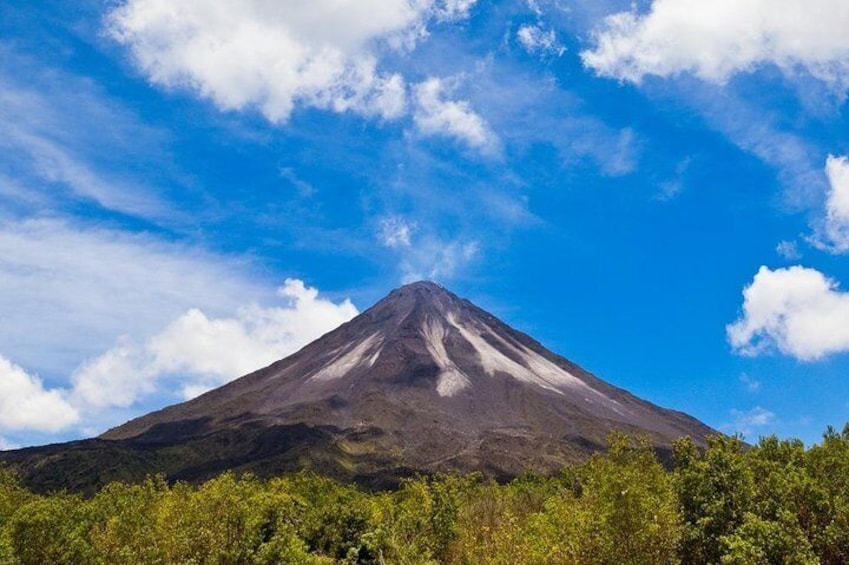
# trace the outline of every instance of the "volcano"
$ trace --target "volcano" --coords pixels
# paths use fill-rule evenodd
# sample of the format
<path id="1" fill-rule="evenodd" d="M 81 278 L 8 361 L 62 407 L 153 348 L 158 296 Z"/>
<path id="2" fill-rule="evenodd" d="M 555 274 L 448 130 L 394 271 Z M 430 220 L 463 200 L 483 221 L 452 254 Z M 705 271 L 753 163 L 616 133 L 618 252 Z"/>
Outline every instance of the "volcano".
<path id="1" fill-rule="evenodd" d="M 658 407 L 596 377 L 464 299 L 431 282 L 418 282 L 396 289 L 370 309 L 288 357 L 194 399 L 142 416 L 91 440 L 4 453 L 2 458 L 20 469 L 25 479 L 36 488 L 85 488 L 115 479 L 131 480 L 159 471 L 172 479 L 201 480 L 228 469 L 250 471 L 263 476 L 306 468 L 341 478 L 382 487 L 414 473 L 479 471 L 502 480 L 527 472 L 551 473 L 604 449 L 607 436 L 614 431 L 647 436 L 662 453 L 678 438 L 687 435 L 699 443 L 715 431 L 688 415 Z"/>

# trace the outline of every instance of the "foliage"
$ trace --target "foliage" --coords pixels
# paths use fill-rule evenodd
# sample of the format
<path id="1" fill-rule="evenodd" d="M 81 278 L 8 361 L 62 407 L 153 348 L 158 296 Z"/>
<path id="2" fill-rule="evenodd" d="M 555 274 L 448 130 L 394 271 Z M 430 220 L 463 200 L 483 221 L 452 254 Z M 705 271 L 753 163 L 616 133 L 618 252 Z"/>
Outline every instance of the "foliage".
<path id="1" fill-rule="evenodd" d="M 755 447 L 745 445 L 739 438 L 714 436 L 704 448 L 685 438 L 674 446 L 674 469 L 664 470 L 647 440 L 612 435 L 607 453 L 552 477 L 524 476 L 506 485 L 483 480 L 480 475 L 421 477 L 407 480 L 394 492 L 369 492 L 306 472 L 267 480 L 226 473 L 201 485 L 169 484 L 159 475 L 139 484 L 111 483 L 89 498 L 61 492 L 39 497 L 21 486 L 15 473 L 0 467 L 0 565 L 61 564 L 262 565 L 282 564 L 461 565 L 653 565 L 657 564 L 752 565 L 756 564 L 833 565 L 849 563 L 849 425 L 841 433 L 829 428 L 820 444 L 807 449 L 800 441 L 763 438 Z"/>

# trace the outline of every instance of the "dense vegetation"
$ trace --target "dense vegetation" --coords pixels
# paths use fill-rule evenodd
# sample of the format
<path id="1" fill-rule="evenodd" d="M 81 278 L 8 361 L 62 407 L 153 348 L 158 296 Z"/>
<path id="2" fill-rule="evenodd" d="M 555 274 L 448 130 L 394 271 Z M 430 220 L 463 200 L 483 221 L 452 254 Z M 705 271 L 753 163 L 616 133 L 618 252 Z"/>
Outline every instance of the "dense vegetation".
<path id="1" fill-rule="evenodd" d="M 12 471 L 0 469 L 0 565 L 55 564 L 438 564 L 691 564 L 849 564 L 849 425 L 840 433 L 828 430 L 822 443 L 807 450 L 800 441 L 767 438 L 751 449 L 736 438 L 714 437 L 705 451 L 684 439 L 675 445 L 673 471 L 665 471 L 646 442 L 614 435 L 608 454 L 565 470 L 556 478 L 524 477 L 504 486 L 484 481 L 478 476 L 410 479 L 395 492 L 369 493 L 307 473 L 265 481 L 225 474 L 198 487 L 180 483 L 170 486 L 157 477 L 136 485 L 113 483 L 88 500 L 65 492 L 40 497 L 21 487 Z"/>

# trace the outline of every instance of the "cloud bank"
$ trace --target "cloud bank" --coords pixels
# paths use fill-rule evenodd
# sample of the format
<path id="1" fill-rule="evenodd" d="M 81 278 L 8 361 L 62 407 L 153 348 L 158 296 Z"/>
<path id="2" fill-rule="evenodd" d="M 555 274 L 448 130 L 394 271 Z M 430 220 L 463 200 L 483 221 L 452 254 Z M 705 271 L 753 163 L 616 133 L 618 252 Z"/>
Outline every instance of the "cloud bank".
<path id="1" fill-rule="evenodd" d="M 254 304 L 240 308 L 232 317 L 212 318 L 199 309 L 193 307 L 140 346 L 125 338 L 110 350 L 80 366 L 73 375 L 73 397 L 80 405 L 101 408 L 112 406 L 127 407 L 137 401 L 143 394 L 152 392 L 163 379 L 170 379 L 172 385 L 181 390 L 183 398 L 189 398 L 267 365 L 290 354 L 357 315 L 358 311 L 348 299 L 338 303 L 319 297 L 318 289 L 306 287 L 302 281 L 288 278 L 277 294 L 286 301 L 284 306 L 264 308 Z"/>
<path id="2" fill-rule="evenodd" d="M 291 353 L 355 316 L 359 312 L 348 299 L 337 302 L 321 297 L 317 289 L 308 287 L 300 280 L 288 278 L 277 294 L 285 303 L 281 306 L 263 307 L 253 304 L 242 307 L 231 317 L 211 317 L 196 308 L 190 309 L 158 332 L 141 343 L 128 336 L 121 337 L 114 347 L 82 363 L 73 373 L 67 387 L 46 388 L 40 379 L 0 356 L 0 432 L 19 431 L 60 432 L 87 421 L 109 408 L 127 408 L 166 385 L 187 399 L 269 364 Z"/>
<path id="3" fill-rule="evenodd" d="M 761 66 L 771 64 L 790 74 L 801 70 L 838 89 L 845 90 L 849 84 L 849 36 L 845 31 L 849 25 L 849 4 L 841 0 L 716 0 L 708 3 L 698 0 L 654 0 L 648 13 L 621 12 L 608 16 L 593 36 L 594 47 L 581 53 L 584 63 L 600 75 L 637 83 L 647 76 L 668 77 L 683 73 L 691 73 L 707 81 L 722 83 L 737 73 L 751 72 Z"/>
<path id="4" fill-rule="evenodd" d="M 269 293 L 265 283 L 244 277 L 248 261 L 164 241 L 143 233 L 135 234 L 92 226 L 83 227 L 69 221 L 49 220 L 12 221 L 4 217 L 0 230 L 0 307 L 4 319 L 0 329 L 0 352 L 13 353 L 15 362 L 46 377 L 66 374 L 82 358 L 94 355 L 113 345 L 116 338 L 130 327 L 139 335 L 151 335 L 193 306 L 218 314 L 234 311 L 244 303 L 246 295 L 263 301 Z"/>
<path id="5" fill-rule="evenodd" d="M 773 349 L 802 361 L 815 361 L 828 355 L 849 351 L 849 293 L 840 290 L 838 283 L 814 269 L 796 266 L 772 270 L 762 266 L 751 283 L 743 292 L 744 299 L 741 318 L 726 328 L 729 342 L 737 353 L 754 356 Z"/>

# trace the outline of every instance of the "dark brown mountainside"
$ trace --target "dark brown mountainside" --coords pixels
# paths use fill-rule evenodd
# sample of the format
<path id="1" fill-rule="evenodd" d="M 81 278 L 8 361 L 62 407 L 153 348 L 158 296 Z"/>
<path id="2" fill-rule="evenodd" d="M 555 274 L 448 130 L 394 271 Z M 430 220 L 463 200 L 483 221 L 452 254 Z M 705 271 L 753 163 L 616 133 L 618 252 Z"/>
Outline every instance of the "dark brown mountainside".
<path id="1" fill-rule="evenodd" d="M 482 310 L 433 283 L 421 282 L 399 288 L 367 311 L 286 358 L 192 400 L 134 419 L 94 440 L 8 452 L 0 457 L 21 469 L 26 479 L 37 488 L 64 486 L 84 488 L 117 478 L 133 479 L 151 472 L 163 472 L 173 479 L 199 480 L 227 469 L 249 470 L 262 475 L 310 467 L 341 478 L 381 484 L 415 472 L 478 470 L 503 479 L 528 470 L 548 473 L 601 449 L 611 430 L 648 435 L 662 451 L 677 437 L 690 436 L 701 442 L 712 430 L 692 417 L 653 405 L 599 379 Z"/>

